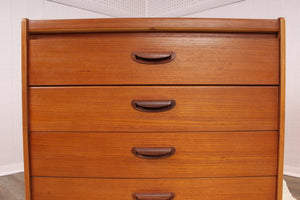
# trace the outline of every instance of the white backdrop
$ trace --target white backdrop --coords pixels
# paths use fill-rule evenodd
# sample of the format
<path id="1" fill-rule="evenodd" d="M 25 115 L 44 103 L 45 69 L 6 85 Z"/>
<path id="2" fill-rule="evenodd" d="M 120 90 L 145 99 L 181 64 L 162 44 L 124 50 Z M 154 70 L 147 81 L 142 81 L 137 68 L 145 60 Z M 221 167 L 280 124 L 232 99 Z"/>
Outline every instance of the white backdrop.
<path id="1" fill-rule="evenodd" d="M 21 18 L 38 19 L 79 18 L 105 18 L 109 16 L 63 5 L 43 0 L 0 0 L 0 92 L 0 176 L 6 174 L 23 171 L 22 135 L 21 100 L 21 36 L 20 27 Z M 285 17 L 287 22 L 287 70 L 286 125 L 285 160 L 285 173 L 291 175 L 300 177 L 300 122 L 300 82 L 300 28 L 299 24 L 300 16 L 300 0 L 246 0 L 241 2 L 224 6 L 217 8 L 192 14 L 184 17 L 233 18 L 270 18 Z"/>

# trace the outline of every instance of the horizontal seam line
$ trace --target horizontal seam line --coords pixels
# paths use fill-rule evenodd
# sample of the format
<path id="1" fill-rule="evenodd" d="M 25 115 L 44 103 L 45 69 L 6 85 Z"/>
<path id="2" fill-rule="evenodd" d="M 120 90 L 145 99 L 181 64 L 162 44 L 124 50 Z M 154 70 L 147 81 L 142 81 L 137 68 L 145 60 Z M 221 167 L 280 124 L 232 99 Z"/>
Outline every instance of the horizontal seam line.
<path id="1" fill-rule="evenodd" d="M 110 86 L 118 86 L 122 87 L 131 86 L 140 86 L 142 87 L 147 86 L 145 87 L 152 86 L 211 86 L 226 87 L 230 86 L 243 87 L 243 86 L 248 87 L 271 86 L 276 87 L 281 85 L 234 85 L 226 84 L 221 85 L 217 84 L 143 84 L 125 84 L 119 85 L 115 84 L 117 85 L 31 85 L 27 86 L 30 88 L 41 87 L 85 87 L 96 86 L 94 87 L 101 86 L 105 87 Z"/>
<path id="2" fill-rule="evenodd" d="M 216 133 L 223 133 L 229 132 L 227 133 L 234 132 L 247 132 L 245 133 L 252 132 L 278 132 L 278 130 L 235 130 L 233 131 L 29 131 L 27 132 L 34 133 L 52 133 L 50 132 L 57 133 L 198 133 L 196 132 L 203 133 L 207 132 Z"/>
<path id="3" fill-rule="evenodd" d="M 68 178 L 72 179 L 76 178 L 89 179 L 230 179 L 237 178 L 235 179 L 242 178 L 247 178 L 272 177 L 277 177 L 277 175 L 265 175 L 261 176 L 243 176 L 225 177 L 166 177 L 150 178 L 148 177 L 144 178 L 126 177 L 75 177 L 57 176 L 31 176 L 31 178 Z"/>

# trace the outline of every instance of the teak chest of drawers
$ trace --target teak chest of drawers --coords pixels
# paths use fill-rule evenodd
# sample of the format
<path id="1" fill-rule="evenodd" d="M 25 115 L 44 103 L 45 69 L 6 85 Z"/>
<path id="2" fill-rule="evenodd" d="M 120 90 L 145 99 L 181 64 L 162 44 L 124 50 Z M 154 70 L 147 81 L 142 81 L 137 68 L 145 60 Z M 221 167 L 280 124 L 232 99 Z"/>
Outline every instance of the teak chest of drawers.
<path id="1" fill-rule="evenodd" d="M 26 196 L 27 200 L 101 200 L 106 199 L 117 200 L 121 199 L 130 200 L 221 200 L 281 200 L 283 160 L 285 76 L 285 40 L 284 19 L 272 20 L 236 19 L 93 19 L 71 20 L 22 20 L 23 104 L 24 141 Z"/>

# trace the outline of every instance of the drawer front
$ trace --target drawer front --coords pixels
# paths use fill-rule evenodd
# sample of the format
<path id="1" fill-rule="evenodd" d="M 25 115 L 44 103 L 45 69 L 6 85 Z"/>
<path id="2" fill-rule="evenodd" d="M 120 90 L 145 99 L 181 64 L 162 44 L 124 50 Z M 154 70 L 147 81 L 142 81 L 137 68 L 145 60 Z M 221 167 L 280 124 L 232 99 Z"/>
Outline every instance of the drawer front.
<path id="1" fill-rule="evenodd" d="M 31 174 L 34 176 L 79 177 L 96 177 L 119 178 L 117 177 L 146 178 L 181 177 L 221 177 L 244 176 L 264 176 L 277 174 L 277 158 L 278 136 L 277 132 L 225 132 L 159 133 L 78 133 L 67 132 L 68 133 L 35 132 L 30 134 L 30 142 Z"/>
<path id="2" fill-rule="evenodd" d="M 29 42 L 29 85 L 89 85 L 152 84 L 262 84 L 279 85 L 279 40 L 271 34 L 254 35 L 250 34 L 208 34 L 200 33 L 196 34 L 146 33 L 142 34 L 126 33 L 121 34 L 113 33 L 103 34 L 42 35 L 32 36 Z M 143 64 L 132 59 L 132 52 L 137 52 L 138 60 L 150 63 L 164 63 L 162 64 Z M 173 61 L 165 63 L 170 57 L 166 56 L 169 51 L 176 54 Z"/>
<path id="3" fill-rule="evenodd" d="M 218 199 L 227 200 L 275 200 L 275 193 L 276 181 L 275 177 L 236 178 L 196 179 L 101 179 L 67 178 L 48 178 L 32 177 L 32 193 L 33 199 L 42 200 L 94 200 L 105 199 L 118 200 L 122 199 L 127 200 L 133 200 L 132 194 L 135 193 L 139 197 L 138 200 L 147 199 L 159 200 L 163 199 L 167 199 L 171 192 L 174 192 L 176 200 L 214 200 Z M 145 198 L 145 195 L 150 195 L 156 195 L 156 198 Z"/>
<path id="4" fill-rule="evenodd" d="M 35 87 L 29 89 L 29 107 L 30 127 L 31 131 L 115 131 L 132 132 L 139 131 L 143 132 L 158 131 L 224 131 L 257 130 L 278 130 L 278 87 L 202 87 L 198 86 L 180 87 L 163 87 L 123 86 L 119 87 L 115 86 L 104 87 L 51 87 L 47 88 Z M 145 112 L 133 108 L 132 101 L 134 100 L 158 103 L 162 100 L 168 102 L 172 100 L 176 101 L 176 106 L 169 110 L 161 112 Z M 142 108 L 148 106 L 138 103 Z M 146 107 L 145 111 L 150 111 Z"/>

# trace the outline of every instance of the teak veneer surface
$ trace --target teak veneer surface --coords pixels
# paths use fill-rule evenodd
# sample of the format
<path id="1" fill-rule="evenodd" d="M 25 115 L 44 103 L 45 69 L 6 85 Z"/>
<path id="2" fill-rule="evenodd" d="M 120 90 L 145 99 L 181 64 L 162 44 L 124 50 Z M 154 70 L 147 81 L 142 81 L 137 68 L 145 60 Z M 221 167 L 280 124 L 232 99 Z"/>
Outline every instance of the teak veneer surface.
<path id="1" fill-rule="evenodd" d="M 149 84 L 243 84 L 256 85 L 260 84 L 275 85 L 279 84 L 279 43 L 277 38 L 258 37 L 259 35 L 244 34 L 244 36 L 227 34 L 178 34 L 162 33 L 156 34 L 150 33 L 146 34 L 128 33 L 107 33 L 105 34 L 74 34 L 47 36 L 33 36 L 29 43 L 29 52 L 30 56 L 29 65 L 29 85 L 94 85 Z M 165 64 L 143 64 L 135 62 L 131 57 L 131 52 L 170 52 L 173 51 L 176 55 L 174 60 Z"/>
<path id="2" fill-rule="evenodd" d="M 132 199 L 132 192 L 146 193 L 175 192 L 175 200 L 191 199 L 214 200 L 282 200 L 285 88 L 285 20 L 281 18 L 275 20 L 247 19 L 207 19 L 136 18 L 130 19 L 29 20 L 24 19 L 22 23 L 22 87 L 25 177 L 26 200 L 65 200 Z M 133 146 L 141 148 L 151 148 L 150 154 L 155 154 L 155 148 L 166 149 L 171 146 L 177 149 L 169 158 L 147 160 L 134 156 L 131 151 Z M 132 107 L 132 100 L 145 100 L 149 102 L 137 101 L 147 106 L 155 106 L 176 101 L 175 107 L 165 112 L 140 112 Z M 142 60 L 134 56 L 133 52 L 151 59 Z M 171 62 L 165 58 L 172 51 Z M 159 100 L 156 105 L 148 100 Z M 147 200 L 148 196 L 139 200 Z"/>
<path id="3" fill-rule="evenodd" d="M 180 31 L 189 32 L 244 32 L 267 33 L 276 33 L 280 30 L 280 26 L 278 20 L 270 19 L 217 19 L 213 19 L 205 18 L 207 19 L 187 18 L 141 18 L 127 19 L 125 18 L 121 19 L 116 18 L 112 19 L 78 19 L 74 20 L 70 19 L 66 20 L 29 20 L 29 33 L 33 34 L 42 33 L 65 33 L 88 32 L 159 32 L 182 32 Z"/>
<path id="4" fill-rule="evenodd" d="M 283 179 L 284 155 L 284 143 L 285 121 L 285 103 L 286 73 L 286 49 L 285 42 L 286 44 L 285 27 L 285 21 L 284 17 L 279 19 L 280 23 L 280 36 L 279 34 L 280 40 L 280 77 L 279 98 L 280 96 L 279 103 L 279 120 L 280 118 L 279 125 L 279 143 L 278 158 L 279 156 L 278 163 L 278 172 L 277 183 L 278 181 L 277 188 L 278 186 L 277 195 L 277 200 L 281 200 L 282 195 Z"/>
<path id="5" fill-rule="evenodd" d="M 200 132 L 168 133 L 91 133 L 35 132 L 30 134 L 31 151 L 30 155 L 31 159 L 31 172 L 32 176 L 78 177 L 137 178 L 192 177 L 223 177 L 246 176 L 258 176 L 277 175 L 277 169 L 276 165 L 277 161 L 278 136 L 277 132 Z M 168 158 L 160 159 L 145 159 L 134 156 L 131 150 L 134 147 L 173 147 L 176 149 L 175 154 Z"/>
<path id="6" fill-rule="evenodd" d="M 132 200 L 132 193 L 135 192 L 155 193 L 160 192 L 175 192 L 175 200 L 214 200 L 218 199 L 227 200 L 274 200 L 275 196 L 276 178 L 274 177 L 220 178 L 210 179 L 206 178 L 200 179 L 195 178 L 189 179 L 97 179 L 75 178 L 56 178 L 34 177 L 32 179 L 32 191 L 34 200 L 94 200 L 105 199 L 118 200 L 122 199 L 127 200 Z"/>
<path id="7" fill-rule="evenodd" d="M 23 144 L 24 166 L 24 173 L 25 195 L 26 200 L 30 200 L 31 196 L 30 189 L 31 191 L 30 184 L 30 176 L 29 145 L 30 147 L 29 140 L 29 129 L 28 124 L 29 126 L 28 109 L 28 72 L 28 20 L 23 18 L 22 23 L 22 42 L 21 46 L 22 52 L 22 109 L 23 131 Z"/>
<path id="8" fill-rule="evenodd" d="M 251 130 L 278 130 L 278 87 L 273 86 L 263 87 L 227 87 L 177 86 L 151 86 L 147 87 L 141 86 L 98 86 L 96 87 L 35 87 L 29 89 L 30 100 L 29 104 L 30 126 L 30 131 L 125 131 L 129 132 L 140 131 L 144 132 L 161 131 L 228 131 Z M 153 113 L 137 111 L 131 105 L 132 100 L 176 100 L 176 105 L 173 109 L 163 112 Z"/>

